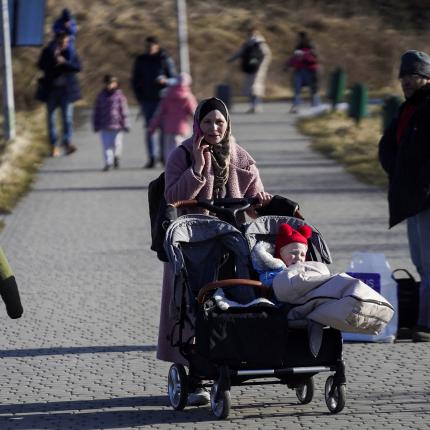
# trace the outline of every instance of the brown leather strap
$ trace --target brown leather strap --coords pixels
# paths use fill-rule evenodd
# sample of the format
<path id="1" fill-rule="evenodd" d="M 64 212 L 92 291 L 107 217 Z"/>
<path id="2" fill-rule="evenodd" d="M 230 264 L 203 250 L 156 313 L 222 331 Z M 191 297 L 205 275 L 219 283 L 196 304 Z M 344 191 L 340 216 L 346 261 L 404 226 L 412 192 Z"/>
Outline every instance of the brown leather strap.
<path id="1" fill-rule="evenodd" d="M 197 299 L 199 304 L 202 304 L 204 301 L 208 292 L 215 290 L 219 288 L 229 288 L 237 286 L 245 286 L 255 288 L 261 291 L 264 295 L 269 292 L 269 288 L 260 282 L 248 279 L 225 279 L 227 280 L 215 281 L 207 284 L 202 287 L 199 292 Z"/>
<path id="2" fill-rule="evenodd" d="M 180 208 L 192 206 L 196 206 L 198 203 L 198 201 L 194 199 L 190 200 L 183 200 L 172 203 L 171 205 L 176 208 Z"/>

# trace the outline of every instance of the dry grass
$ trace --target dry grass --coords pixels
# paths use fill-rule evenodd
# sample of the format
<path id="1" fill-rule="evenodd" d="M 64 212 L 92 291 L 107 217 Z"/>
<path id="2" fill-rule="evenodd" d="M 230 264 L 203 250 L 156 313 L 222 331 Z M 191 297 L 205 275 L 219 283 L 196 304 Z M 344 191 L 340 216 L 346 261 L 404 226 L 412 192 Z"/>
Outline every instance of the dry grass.
<path id="1" fill-rule="evenodd" d="M 17 128 L 16 126 L 17 136 L 16 140 L 8 145 L 4 144 L 4 149 L 0 157 L 0 214 L 10 213 L 13 208 L 21 196 L 27 192 L 31 185 L 35 174 L 40 166 L 42 158 L 48 153 L 44 116 L 44 112 L 39 111 L 22 112 L 18 113 L 16 118 Z"/>
<path id="2" fill-rule="evenodd" d="M 412 6 L 399 0 L 349 0 L 345 2 L 322 0 L 205 0 L 188 0 L 188 22 L 192 73 L 194 78 L 193 90 L 199 98 L 213 94 L 215 85 L 226 82 L 233 86 L 235 96 L 241 94 L 243 77 L 237 65 L 227 65 L 225 59 L 241 45 L 249 23 L 254 22 L 259 25 L 273 51 L 273 60 L 269 71 L 267 97 L 286 97 L 291 95 L 290 84 L 290 75 L 282 71 L 282 65 L 293 49 L 298 31 L 306 29 L 316 42 L 323 66 L 323 93 L 325 86 L 325 80 L 331 70 L 340 65 L 346 70 L 350 84 L 360 81 L 366 83 L 372 92 L 385 93 L 396 87 L 396 72 L 399 55 L 407 48 L 429 50 L 429 31 L 420 29 L 419 34 L 408 26 L 413 19 L 412 12 L 419 9 L 420 0 L 414 0 Z M 49 40 L 52 23 L 63 7 L 69 7 L 76 16 L 79 27 L 77 45 L 84 67 L 81 78 L 85 103 L 92 104 L 101 84 L 101 76 L 105 73 L 112 72 L 118 75 L 133 103 L 128 85 L 134 57 L 143 50 L 144 38 L 151 34 L 159 35 L 163 46 L 176 58 L 176 13 L 174 0 L 65 0 L 60 4 L 55 0 L 47 0 L 46 35 L 45 41 Z M 41 48 L 14 48 L 14 63 L 17 100 L 19 105 L 26 106 L 33 101 L 34 88 L 39 72 L 34 68 Z"/>
<path id="3" fill-rule="evenodd" d="M 379 164 L 377 153 L 378 151 L 378 143 L 381 136 L 381 116 L 380 109 L 372 111 L 371 116 L 362 120 L 362 122 L 358 125 L 344 113 L 337 112 L 326 114 L 316 118 L 303 119 L 299 123 L 299 130 L 312 137 L 313 143 L 313 148 L 334 159 L 345 166 L 346 170 L 353 174 L 360 180 L 368 184 L 385 187 L 387 182 L 385 173 Z"/>

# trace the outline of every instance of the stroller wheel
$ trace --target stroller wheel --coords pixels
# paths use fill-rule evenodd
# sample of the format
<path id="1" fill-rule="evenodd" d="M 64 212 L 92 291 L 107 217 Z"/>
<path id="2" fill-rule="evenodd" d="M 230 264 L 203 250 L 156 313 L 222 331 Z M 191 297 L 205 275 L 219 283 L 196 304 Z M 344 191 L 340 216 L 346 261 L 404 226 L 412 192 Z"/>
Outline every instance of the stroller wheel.
<path id="1" fill-rule="evenodd" d="M 231 398 L 229 390 L 219 390 L 218 383 L 214 383 L 211 390 L 210 396 L 211 408 L 213 413 L 217 419 L 225 419 L 229 415 L 231 404 Z"/>
<path id="2" fill-rule="evenodd" d="M 331 413 L 337 413 L 343 410 L 346 401 L 345 384 L 334 384 L 334 376 L 329 376 L 326 381 L 325 388 L 325 398 L 326 404 L 328 408 Z"/>
<path id="3" fill-rule="evenodd" d="M 188 393 L 188 378 L 184 366 L 180 364 L 175 363 L 170 367 L 168 377 L 168 394 L 170 403 L 172 407 L 176 410 L 183 410 L 186 405 L 187 401 Z"/>
<path id="4" fill-rule="evenodd" d="M 301 404 L 306 404 L 311 402 L 313 398 L 314 394 L 314 382 L 312 377 L 305 379 L 300 385 L 296 387 L 296 395 L 298 399 Z"/>

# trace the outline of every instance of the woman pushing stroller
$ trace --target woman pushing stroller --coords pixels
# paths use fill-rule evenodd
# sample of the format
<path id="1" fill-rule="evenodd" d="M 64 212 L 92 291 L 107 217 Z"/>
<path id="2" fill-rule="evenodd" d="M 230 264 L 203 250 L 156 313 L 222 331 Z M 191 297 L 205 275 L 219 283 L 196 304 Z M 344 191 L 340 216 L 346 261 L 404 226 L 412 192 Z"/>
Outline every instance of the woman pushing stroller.
<path id="1" fill-rule="evenodd" d="M 222 101 L 216 98 L 211 98 L 202 101 L 198 106 L 194 115 L 193 136 L 185 141 L 171 153 L 166 165 L 165 176 L 165 198 L 168 203 L 191 199 L 233 198 L 256 197 L 259 202 L 257 206 L 263 207 L 270 203 L 272 196 L 265 191 L 255 162 L 245 149 L 238 145 L 231 133 L 231 123 L 228 109 Z M 169 265 L 165 263 L 164 268 L 159 333 L 157 352 L 157 358 L 164 361 L 184 363 L 185 359 L 179 353 L 178 349 L 173 347 L 171 343 L 171 335 L 174 322 L 169 315 L 169 307 L 172 296 L 173 274 Z M 192 405 L 205 404 L 209 402 L 209 393 L 201 388 L 190 394 L 188 404 Z"/>

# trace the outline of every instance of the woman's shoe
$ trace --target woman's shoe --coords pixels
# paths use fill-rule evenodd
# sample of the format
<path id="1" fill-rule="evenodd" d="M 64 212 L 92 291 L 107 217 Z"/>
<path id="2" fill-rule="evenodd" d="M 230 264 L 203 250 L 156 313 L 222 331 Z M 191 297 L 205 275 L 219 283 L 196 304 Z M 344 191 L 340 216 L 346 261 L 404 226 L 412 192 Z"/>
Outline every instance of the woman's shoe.
<path id="1" fill-rule="evenodd" d="M 148 161 L 143 167 L 145 169 L 154 168 L 155 166 L 155 159 L 154 157 L 150 157 Z"/>
<path id="2" fill-rule="evenodd" d="M 203 387 L 198 387 L 194 392 L 189 394 L 188 397 L 188 405 L 191 406 L 200 406 L 208 404 L 210 401 L 210 395 L 208 391 Z"/>
<path id="3" fill-rule="evenodd" d="M 112 166 L 107 164 L 107 166 L 106 164 L 102 170 L 104 172 L 106 172 L 110 170 Z"/>
<path id="4" fill-rule="evenodd" d="M 119 161 L 119 157 L 117 156 L 114 157 L 114 162 L 113 166 L 116 170 L 117 169 L 120 167 Z"/>
<path id="5" fill-rule="evenodd" d="M 72 144 L 67 144 L 65 147 L 65 154 L 68 155 L 69 155 L 77 151 L 77 147 Z"/>

